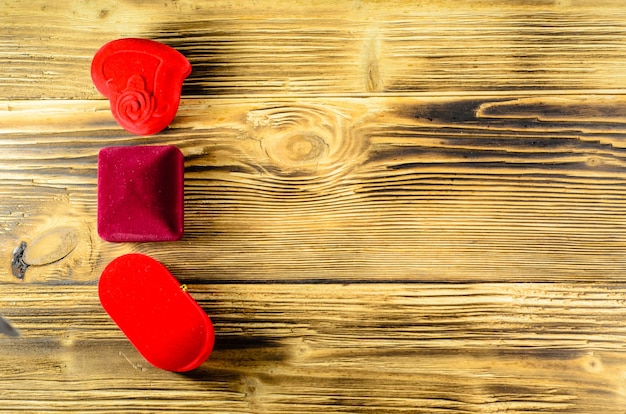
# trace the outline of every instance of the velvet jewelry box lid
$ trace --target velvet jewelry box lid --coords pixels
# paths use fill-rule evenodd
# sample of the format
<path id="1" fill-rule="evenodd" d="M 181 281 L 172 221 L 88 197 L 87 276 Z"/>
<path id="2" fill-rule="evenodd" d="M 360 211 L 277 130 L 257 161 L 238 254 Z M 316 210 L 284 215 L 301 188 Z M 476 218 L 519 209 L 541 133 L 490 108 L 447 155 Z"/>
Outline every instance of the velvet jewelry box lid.
<path id="1" fill-rule="evenodd" d="M 176 241 L 182 237 L 184 229 L 184 156 L 177 147 L 170 145 L 136 146 L 106 147 L 101 149 L 98 156 L 98 234 L 105 240 L 113 242 L 137 242 Z"/>
<path id="2" fill-rule="evenodd" d="M 178 51 L 164 44 L 147 39 L 126 38 L 110 41 L 99 49 L 92 60 L 91 72 L 92 79 L 98 91 L 109 98 L 112 113 L 117 122 L 125 129 L 135 134 L 144 135 L 155 134 L 166 128 L 174 118 L 178 109 L 183 81 L 191 72 L 192 68 L 188 60 Z"/>
<path id="3" fill-rule="evenodd" d="M 156 367 L 170 371 L 183 372 L 195 369 L 207 359 L 212 351 L 214 343 L 214 328 L 208 316 L 186 290 L 160 262 L 143 254 L 132 253 L 117 258 L 107 265 L 100 278 L 98 288 L 101 305 L 146 360 Z"/>

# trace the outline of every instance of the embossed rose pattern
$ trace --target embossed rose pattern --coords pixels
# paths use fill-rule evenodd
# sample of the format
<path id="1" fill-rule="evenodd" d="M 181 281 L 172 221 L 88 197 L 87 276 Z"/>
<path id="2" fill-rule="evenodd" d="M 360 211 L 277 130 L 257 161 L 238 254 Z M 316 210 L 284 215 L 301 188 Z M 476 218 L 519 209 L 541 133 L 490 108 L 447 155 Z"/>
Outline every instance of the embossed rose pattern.
<path id="1" fill-rule="evenodd" d="M 134 75 L 129 80 L 126 89 L 118 94 L 116 105 L 116 112 L 121 121 L 133 124 L 139 124 L 151 118 L 156 108 L 156 98 L 145 89 L 145 82 L 140 76 Z"/>

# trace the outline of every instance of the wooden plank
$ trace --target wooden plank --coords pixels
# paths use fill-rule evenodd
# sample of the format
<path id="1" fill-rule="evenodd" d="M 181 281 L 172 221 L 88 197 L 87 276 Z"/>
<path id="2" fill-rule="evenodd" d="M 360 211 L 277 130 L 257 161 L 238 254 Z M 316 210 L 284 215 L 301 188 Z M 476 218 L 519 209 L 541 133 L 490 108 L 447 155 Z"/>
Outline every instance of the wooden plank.
<path id="1" fill-rule="evenodd" d="M 0 1 L 0 97 L 7 99 L 35 99 L 46 98 L 97 99 L 101 97 L 92 85 L 89 73 L 91 57 L 104 42 L 122 37 L 147 37 L 172 45 L 188 56 L 195 69 L 182 90 L 185 96 L 312 95 L 410 94 L 415 92 L 554 90 L 570 91 L 622 89 L 626 83 L 626 8 L 622 1 L 563 1 L 510 2 L 505 5 L 483 1 L 454 2 L 441 0 L 423 3 L 410 1 L 373 2 L 293 1 L 284 4 L 269 0 L 252 2 L 216 1 L 165 1 L 161 3 L 103 1 L 96 2 L 42 1 Z"/>
<path id="2" fill-rule="evenodd" d="M 58 262 L 29 269 L 29 281 L 83 282 L 96 280 L 103 266 L 116 255 L 133 250 L 150 254 L 171 264 L 178 273 L 194 280 L 236 281 L 400 281 L 542 281 L 621 280 L 626 246 L 625 126 L 620 114 L 626 99 L 623 95 L 521 96 L 505 98 L 484 96 L 436 98 L 185 100 L 171 129 L 157 136 L 137 137 L 125 133 L 113 121 L 104 101 L 63 102 L 58 105 L 48 102 L 2 102 L 0 116 L 0 194 L 3 200 L 0 218 L 0 258 L 8 266 L 14 249 L 23 241 L 29 243 L 57 227 L 70 227 L 81 236 L 80 247 Z M 181 243 L 118 245 L 100 241 L 95 230 L 97 151 L 106 145 L 175 144 L 185 153 L 186 233 Z M 7 266 L 2 280 L 14 280 Z"/>
<path id="3" fill-rule="evenodd" d="M 0 310 L 22 334 L 19 338 L 0 336 L 0 412 L 392 413 L 626 413 L 626 288 L 623 282 L 626 241 L 626 123 L 624 119 L 626 72 L 626 6 L 622 0 L 536 0 L 499 4 L 490 0 L 376 1 L 293 0 L 288 2 L 223 0 L 103 1 L 0 1 Z M 96 282 L 103 267 L 113 258 L 131 251 L 146 253 L 162 261 L 185 284 L 214 321 L 217 337 L 215 353 L 200 369 L 186 374 L 166 373 L 147 364 L 98 305 Z M 96 154 L 105 145 L 176 144 L 185 154 L 185 237 L 177 243 L 109 244 L 97 237 Z M 93 54 L 106 40 L 135 36 L 155 39 L 176 47 L 190 59 L 195 70 L 185 83 L 180 111 L 169 129 L 151 137 L 131 136 L 114 123 L 107 105 L 90 81 L 89 68 Z M 20 262 L 13 250 L 20 245 L 27 249 Z"/>
<path id="4" fill-rule="evenodd" d="M 354 412 L 515 412 L 620 412 L 626 402 L 624 393 L 626 362 L 624 351 L 626 290 L 622 284 L 542 284 L 482 283 L 478 284 L 367 284 L 347 285 L 189 284 L 190 292 L 213 319 L 216 329 L 216 349 L 210 360 L 196 371 L 181 375 L 154 369 L 140 357 L 98 305 L 96 286 L 1 285 L 0 309 L 23 334 L 19 338 L 0 337 L 0 399 L 4 410 L 117 412 L 144 411 L 273 413 Z"/>

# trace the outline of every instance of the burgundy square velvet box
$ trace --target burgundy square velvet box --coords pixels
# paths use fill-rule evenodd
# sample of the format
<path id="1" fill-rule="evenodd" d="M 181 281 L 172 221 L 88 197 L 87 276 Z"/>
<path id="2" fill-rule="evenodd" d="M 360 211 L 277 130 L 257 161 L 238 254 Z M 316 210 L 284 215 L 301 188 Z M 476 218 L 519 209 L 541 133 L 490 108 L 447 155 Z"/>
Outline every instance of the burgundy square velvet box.
<path id="1" fill-rule="evenodd" d="M 183 233 L 184 203 L 184 156 L 176 146 L 130 146 L 128 147 L 107 147 L 100 150 L 98 158 L 98 233 L 103 240 L 114 242 L 137 242 L 174 241 L 180 239 Z"/>

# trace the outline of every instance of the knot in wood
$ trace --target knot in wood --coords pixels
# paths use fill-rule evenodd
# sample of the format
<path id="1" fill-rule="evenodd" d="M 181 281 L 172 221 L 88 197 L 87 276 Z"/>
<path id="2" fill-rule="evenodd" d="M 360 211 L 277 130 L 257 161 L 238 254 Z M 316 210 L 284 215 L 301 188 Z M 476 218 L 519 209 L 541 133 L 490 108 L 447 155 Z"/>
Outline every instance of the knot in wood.
<path id="1" fill-rule="evenodd" d="M 348 165 L 352 165 L 363 154 L 363 138 L 353 136 L 353 118 L 349 108 L 327 105 L 316 105 L 297 102 L 285 102 L 250 111 L 247 115 L 248 124 L 251 128 L 250 134 L 260 143 L 260 148 L 268 165 L 263 165 L 264 170 L 275 173 L 280 176 L 292 176 L 319 178 L 346 171 Z"/>
<path id="2" fill-rule="evenodd" d="M 275 160 L 283 164 L 301 167 L 313 167 L 319 163 L 326 153 L 328 146 L 327 142 L 321 137 L 314 133 L 305 131 L 305 132 L 282 136 L 275 139 L 271 142 L 267 149 L 269 155 Z"/>
<path id="3" fill-rule="evenodd" d="M 44 265 L 53 263 L 65 257 L 75 249 L 78 243 L 79 237 L 77 229 L 70 227 L 59 227 L 50 229 L 42 234 L 30 243 L 24 252 L 23 260 L 26 264 L 34 266 Z"/>

